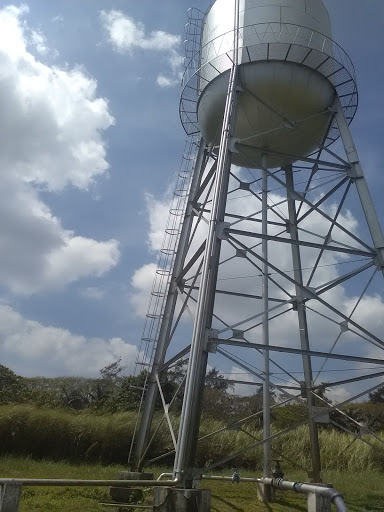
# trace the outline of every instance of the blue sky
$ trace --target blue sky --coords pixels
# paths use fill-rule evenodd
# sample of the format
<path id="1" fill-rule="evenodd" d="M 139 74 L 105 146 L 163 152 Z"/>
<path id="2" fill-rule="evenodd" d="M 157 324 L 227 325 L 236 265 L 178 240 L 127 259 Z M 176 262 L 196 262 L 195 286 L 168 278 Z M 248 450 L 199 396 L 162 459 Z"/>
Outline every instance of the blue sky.
<path id="1" fill-rule="evenodd" d="M 156 259 L 152 235 L 158 231 L 166 211 L 163 206 L 179 163 L 185 138 L 178 114 L 180 60 L 186 11 L 192 5 L 184 0 L 104 1 L 99 0 L 65 1 L 32 0 L 23 5 L 0 2 L 0 104 L 4 114 L 0 123 L 4 151 L 0 151 L 2 203 L 0 230 L 0 333 L 1 363 L 24 375 L 97 375 L 97 370 L 121 356 L 131 371 L 141 333 L 150 276 L 136 274 L 137 270 Z M 380 217 L 384 218 L 381 160 L 384 115 L 382 89 L 384 74 L 382 19 L 384 15 L 383 0 L 327 0 L 327 4 L 333 24 L 334 39 L 346 50 L 355 64 L 360 92 L 360 106 L 352 128 Z M 125 21 L 117 33 L 111 33 L 111 26 L 116 19 Z M 208 0 L 195 0 L 194 6 L 205 10 Z M 148 206 L 156 214 L 149 217 Z"/>

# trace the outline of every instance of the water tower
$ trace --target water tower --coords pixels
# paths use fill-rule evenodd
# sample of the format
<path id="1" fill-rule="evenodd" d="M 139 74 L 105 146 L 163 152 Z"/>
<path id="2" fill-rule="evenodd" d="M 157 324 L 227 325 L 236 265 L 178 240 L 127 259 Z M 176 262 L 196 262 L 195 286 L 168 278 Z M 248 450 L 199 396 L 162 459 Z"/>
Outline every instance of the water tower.
<path id="1" fill-rule="evenodd" d="M 203 474 L 244 454 L 248 450 L 263 446 L 263 476 L 271 477 L 271 450 L 276 439 L 288 433 L 271 428 L 271 410 L 292 402 L 306 405 L 307 417 L 295 426 L 307 424 L 310 450 L 308 473 L 310 480 L 321 483 L 321 448 L 318 437 L 318 423 L 335 423 L 335 414 L 347 414 L 339 407 L 381 386 L 383 372 L 373 370 L 383 363 L 383 341 L 360 312 L 376 291 L 375 280 L 381 278 L 384 262 L 384 240 L 349 127 L 357 109 L 358 97 L 354 68 L 347 54 L 333 41 L 329 16 L 322 0 L 216 0 L 205 13 L 190 8 L 186 42 L 186 65 L 180 101 L 181 121 L 188 135 L 153 290 L 137 368 L 150 367 L 132 451 L 133 469 L 141 470 L 153 443 L 152 427 L 156 431 L 168 424 L 172 447 L 153 461 L 175 454 L 173 475 L 179 488 L 192 489 Z M 215 434 L 200 433 L 207 369 L 214 367 L 231 374 L 230 380 L 241 397 L 241 385 L 262 389 L 263 409 L 240 419 L 223 418 L 224 428 L 249 433 L 249 444 L 222 454 L 218 461 L 206 460 L 201 452 L 196 463 L 199 440 Z M 179 428 L 175 428 L 169 411 L 176 397 L 166 398 L 164 388 L 168 371 L 188 359 L 188 368 L 174 396 L 184 395 Z M 262 437 L 257 440 L 245 425 L 262 415 Z M 157 426 L 153 414 L 160 393 L 166 420 Z M 332 403 L 324 399 L 324 387 L 334 390 Z"/>

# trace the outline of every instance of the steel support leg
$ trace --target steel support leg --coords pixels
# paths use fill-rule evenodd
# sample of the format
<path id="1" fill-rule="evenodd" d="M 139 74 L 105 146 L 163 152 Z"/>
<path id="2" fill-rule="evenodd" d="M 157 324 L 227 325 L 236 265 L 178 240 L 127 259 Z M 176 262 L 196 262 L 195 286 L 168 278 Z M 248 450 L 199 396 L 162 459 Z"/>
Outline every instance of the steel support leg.
<path id="1" fill-rule="evenodd" d="M 266 162 L 266 157 L 262 156 L 262 163 L 262 233 L 265 237 L 262 241 L 262 256 L 264 260 L 263 266 L 262 285 L 262 305 L 263 309 L 262 328 L 262 344 L 269 346 L 269 316 L 268 312 L 269 306 L 268 247 L 268 242 L 267 238 L 268 232 L 268 174 L 265 168 Z M 263 446 L 263 477 L 271 477 L 271 442 L 269 439 L 271 434 L 270 417 L 271 398 L 270 377 L 270 355 L 268 349 L 263 352 L 263 363 L 264 379 L 263 386 L 263 438 L 265 442 Z"/>
<path id="2" fill-rule="evenodd" d="M 193 176 L 189 193 L 189 196 L 179 241 L 164 311 L 162 322 L 160 329 L 155 355 L 147 390 L 137 439 L 134 450 L 134 454 L 132 470 L 140 471 L 142 467 L 146 444 L 153 418 L 158 392 L 156 377 L 160 369 L 164 363 L 166 353 L 169 343 L 169 338 L 178 295 L 177 286 L 177 279 L 184 265 L 194 218 L 193 207 L 193 200 L 202 178 L 208 158 L 206 146 L 203 140 L 201 140 Z"/>
<path id="3" fill-rule="evenodd" d="M 336 113 L 336 119 L 344 146 L 348 161 L 351 165 L 350 174 L 354 181 L 357 189 L 366 220 L 372 239 L 374 246 L 377 251 L 377 264 L 381 269 L 384 275 L 384 238 L 383 233 L 372 199 L 359 158 L 348 123 L 346 119 L 339 99 L 336 99 L 334 106 Z"/>
<path id="4" fill-rule="evenodd" d="M 224 114 L 213 194 L 213 198 L 199 291 L 197 304 L 195 321 L 191 345 L 191 349 L 186 381 L 184 398 L 180 422 L 179 433 L 174 466 L 174 476 L 181 480 L 181 487 L 192 488 L 194 476 L 193 470 L 198 438 L 204 382 L 208 357 L 207 344 L 209 333 L 211 327 L 221 243 L 221 236 L 225 212 L 231 163 L 230 148 L 230 140 L 235 121 L 237 98 L 240 93 L 237 89 L 238 71 L 238 34 L 236 28 L 235 33 L 234 57 L 229 79 L 228 91 Z M 235 9 L 236 27 L 238 27 L 239 3 L 235 0 Z"/>
<path id="5" fill-rule="evenodd" d="M 309 422 L 310 445 L 312 464 L 312 478 L 314 482 L 321 482 L 321 467 L 320 454 L 317 425 L 313 417 L 314 398 L 311 391 L 312 385 L 312 369 L 310 355 L 302 355 Z M 307 351 L 310 349 L 306 310 L 303 301 L 303 281 L 301 261 L 300 248 L 297 243 L 292 243 L 291 246 L 293 267 L 294 271 L 294 278 L 298 285 L 296 285 L 296 304 L 298 317 L 301 349 Z M 295 242 L 299 241 L 297 222 L 297 215 L 294 196 L 294 186 L 292 166 L 285 167 L 289 220 L 289 227 L 291 240 Z"/>

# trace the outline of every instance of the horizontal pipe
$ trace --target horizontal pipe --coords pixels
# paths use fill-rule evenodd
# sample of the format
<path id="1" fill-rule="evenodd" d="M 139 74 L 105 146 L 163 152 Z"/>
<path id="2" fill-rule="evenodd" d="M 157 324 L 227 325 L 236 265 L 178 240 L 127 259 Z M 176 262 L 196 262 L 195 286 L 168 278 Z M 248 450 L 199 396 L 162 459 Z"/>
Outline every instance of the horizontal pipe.
<path id="1" fill-rule="evenodd" d="M 206 480 L 216 480 L 233 481 L 233 477 L 229 476 L 228 477 L 222 476 L 217 476 L 213 475 L 211 476 L 207 475 L 203 475 L 202 478 Z M 255 478 L 241 477 L 239 478 L 241 479 L 236 482 L 239 483 L 260 483 L 260 479 Z"/>
<path id="2" fill-rule="evenodd" d="M 177 479 L 164 481 L 150 480 L 86 480 L 64 479 L 22 479 L 2 478 L 0 481 L 0 485 L 9 484 L 7 485 L 16 484 L 20 484 L 24 486 L 82 486 L 86 487 L 93 486 L 107 486 L 130 487 L 157 487 L 161 486 L 174 487 L 181 481 Z"/>
<path id="3" fill-rule="evenodd" d="M 157 479 L 157 481 L 159 481 L 166 477 L 169 478 L 167 477 L 172 477 L 173 475 L 173 473 L 161 473 Z"/>
<path id="4" fill-rule="evenodd" d="M 298 493 L 309 494 L 315 494 L 330 498 L 329 499 L 336 507 L 338 512 L 347 512 L 347 508 L 343 500 L 342 494 L 333 488 L 331 488 L 321 485 L 317 484 L 312 484 L 297 482 L 292 482 L 281 479 L 261 478 L 260 482 L 273 487 L 279 489 L 291 490 Z"/>
<path id="5" fill-rule="evenodd" d="M 205 480 L 214 480 L 233 481 L 233 477 L 229 476 L 204 475 L 202 475 L 202 479 Z M 260 483 L 261 481 L 260 479 L 256 478 L 241 477 L 239 481 L 240 483 L 242 482 L 247 483 Z M 159 481 L 163 479 L 163 478 L 172 476 L 172 473 L 161 473 L 157 479 L 157 481 Z"/>
<path id="6" fill-rule="evenodd" d="M 335 506 L 338 512 L 347 512 L 347 508 L 343 500 L 342 494 L 333 488 L 328 487 L 321 485 L 286 481 L 282 479 L 264 478 L 245 478 L 241 477 L 239 483 L 243 482 L 256 483 L 263 483 L 282 490 L 290 490 L 298 493 L 307 494 L 316 494 L 328 497 Z M 202 475 L 202 479 L 206 480 L 227 481 L 233 481 L 233 477 L 228 476 Z M 166 477 L 172 476 L 172 473 L 162 473 L 158 478 L 157 482 Z"/>
<path id="7" fill-rule="evenodd" d="M 9 484 L 7 485 L 17 484 L 25 486 L 105 486 L 132 487 L 175 487 L 180 483 L 180 479 L 166 480 L 160 480 L 163 477 L 172 475 L 168 473 L 164 473 L 159 476 L 158 480 L 91 480 L 57 479 L 18 479 L 6 478 L 0 479 L 0 485 Z M 299 493 L 308 494 L 318 494 L 329 498 L 336 507 L 338 512 L 348 512 L 341 493 L 334 489 L 320 485 L 297 482 L 286 481 L 282 479 L 262 478 L 240 478 L 240 482 L 249 482 L 262 483 L 278 489 L 289 490 Z M 219 480 L 232 481 L 232 477 L 215 476 L 203 475 L 202 478 L 208 480 Z"/>

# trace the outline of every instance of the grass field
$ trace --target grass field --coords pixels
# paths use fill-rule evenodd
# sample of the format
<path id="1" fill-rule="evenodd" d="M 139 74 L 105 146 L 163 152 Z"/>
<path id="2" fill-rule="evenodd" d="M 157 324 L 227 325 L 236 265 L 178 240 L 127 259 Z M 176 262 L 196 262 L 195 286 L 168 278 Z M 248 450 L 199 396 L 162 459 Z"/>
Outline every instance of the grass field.
<path id="1" fill-rule="evenodd" d="M 102 414 L 86 411 L 79 412 L 60 409 L 49 409 L 28 405 L 0 405 L 0 454 L 58 461 L 65 460 L 75 464 L 124 464 L 128 457 L 134 428 L 135 416 L 133 412 L 113 414 Z M 374 436 L 363 436 L 367 443 L 353 442 L 350 435 L 335 430 L 321 429 L 319 435 L 323 470 L 353 471 L 384 471 L 384 447 Z M 222 455 L 240 451 L 256 439 L 262 439 L 260 428 L 250 423 L 244 431 L 222 430 L 226 423 L 206 418 L 201 423 L 201 437 L 215 431 L 221 432 L 213 437 L 206 437 L 200 441 L 197 456 L 197 464 L 202 467 L 209 460 L 218 460 Z M 310 468 L 310 457 L 308 427 L 302 426 L 276 439 L 272 447 L 277 454 L 282 454 L 300 468 Z M 261 469 L 263 460 L 262 447 L 260 446 L 238 456 L 231 464 L 244 468 Z M 161 429 L 157 434 L 148 454 L 149 459 L 172 449 L 172 440 L 166 429 Z M 174 427 L 177 431 L 178 418 L 172 417 Z M 384 440 L 384 432 L 375 434 Z M 165 460 L 164 464 L 172 463 Z"/>
<path id="2" fill-rule="evenodd" d="M 289 492 L 280 492 L 277 496 L 277 502 L 272 504 L 262 504 L 257 501 L 255 484 L 234 484 L 227 482 L 214 482 L 210 481 L 204 483 L 204 487 L 212 489 L 212 512 L 306 512 L 305 497 Z M 25 487 L 19 512 L 100 512 L 104 509 L 98 503 L 106 500 L 109 501 L 108 489 L 102 488 L 47 488 Z M 30 459 L 10 457 L 2 457 L 0 461 L 0 473 L 3 477 L 26 478 L 69 478 L 92 479 L 112 479 L 116 477 L 116 472 L 124 468 L 120 466 L 80 465 L 43 461 L 39 462 Z M 384 473 L 369 471 L 364 472 L 328 471 L 324 475 L 326 481 L 333 483 L 334 487 L 344 494 L 345 501 L 350 512 L 384 512 Z M 285 479 L 297 481 L 305 481 L 304 473 L 293 472 L 288 472 Z M 241 476 L 260 476 L 260 474 L 247 471 L 240 472 Z M 166 470 L 163 468 L 154 468 L 155 475 Z"/>

